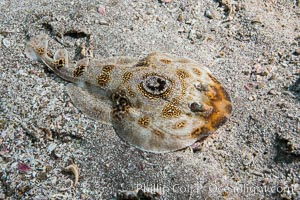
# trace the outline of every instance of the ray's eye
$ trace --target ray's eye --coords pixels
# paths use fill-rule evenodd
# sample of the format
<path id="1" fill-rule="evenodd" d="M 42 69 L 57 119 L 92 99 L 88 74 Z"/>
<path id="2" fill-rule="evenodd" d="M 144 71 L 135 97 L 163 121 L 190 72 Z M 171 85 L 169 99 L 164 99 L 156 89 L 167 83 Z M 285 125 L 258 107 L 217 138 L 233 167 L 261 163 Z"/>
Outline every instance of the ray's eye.
<path id="1" fill-rule="evenodd" d="M 143 89 L 148 93 L 149 93 L 153 95 L 158 95 L 156 96 L 163 94 L 170 89 L 171 85 L 171 82 L 166 78 L 162 76 L 156 75 L 150 75 L 145 77 L 141 84 Z"/>

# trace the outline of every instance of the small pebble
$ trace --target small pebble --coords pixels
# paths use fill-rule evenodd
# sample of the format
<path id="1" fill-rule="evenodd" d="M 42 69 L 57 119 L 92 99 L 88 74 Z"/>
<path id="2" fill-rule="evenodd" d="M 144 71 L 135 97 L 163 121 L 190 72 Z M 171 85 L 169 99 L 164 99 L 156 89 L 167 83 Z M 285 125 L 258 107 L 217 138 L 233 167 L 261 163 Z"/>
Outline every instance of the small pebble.
<path id="1" fill-rule="evenodd" d="M 276 91 L 274 89 L 270 89 L 268 92 L 269 95 L 276 95 Z"/>
<path id="2" fill-rule="evenodd" d="M 265 84 L 261 82 L 262 83 L 258 83 L 256 86 L 256 89 L 262 89 L 265 85 Z"/>
<path id="3" fill-rule="evenodd" d="M 7 48 L 9 48 L 11 44 L 10 45 L 10 41 L 6 38 L 4 40 L 3 38 L 3 42 L 2 40 L 4 46 Z"/>
<path id="4" fill-rule="evenodd" d="M 262 76 L 266 76 L 270 73 L 266 70 L 262 72 L 259 74 Z"/>
<path id="5" fill-rule="evenodd" d="M 220 51 L 218 56 L 217 57 L 221 58 L 225 56 L 225 53 L 222 51 Z"/>
<path id="6" fill-rule="evenodd" d="M 246 71 L 242 71 L 243 74 L 245 75 L 249 75 L 250 73 L 251 72 L 244 70 Z"/>
<path id="7" fill-rule="evenodd" d="M 103 16 L 107 15 L 106 14 L 106 12 L 105 7 L 101 6 L 98 8 L 98 13 Z"/>
<path id="8" fill-rule="evenodd" d="M 30 166 L 24 163 L 19 162 L 17 166 L 18 166 L 18 169 L 20 173 L 24 173 L 28 172 L 31 168 L 29 167 Z"/>
<path id="9" fill-rule="evenodd" d="M 48 146 L 47 151 L 50 153 L 56 148 L 57 144 L 53 143 L 52 143 Z"/>
<path id="10" fill-rule="evenodd" d="M 255 170 L 250 170 L 251 173 L 257 176 L 263 177 L 263 173 L 260 172 Z"/>
<path id="11" fill-rule="evenodd" d="M 299 56 L 300 54 L 300 48 L 299 48 L 295 50 L 294 54 L 297 56 Z"/>
<path id="12" fill-rule="evenodd" d="M 206 10 L 204 14 L 204 16 L 205 16 L 210 19 L 211 19 L 215 18 L 214 14 L 209 10 Z"/>
<path id="13" fill-rule="evenodd" d="M 182 13 L 180 13 L 177 18 L 177 21 L 182 22 L 183 21 L 183 17 Z"/>
<path id="14" fill-rule="evenodd" d="M 47 174 L 44 172 L 40 172 L 42 173 L 39 173 L 37 177 L 39 179 L 37 180 L 43 181 L 47 180 Z"/>
<path id="15" fill-rule="evenodd" d="M 190 20 L 186 20 L 186 22 L 185 23 L 189 25 L 193 24 L 192 23 L 192 21 Z"/>
<path id="16" fill-rule="evenodd" d="M 277 75 L 273 73 L 268 79 L 269 80 L 275 80 L 277 76 Z"/>
<path id="17" fill-rule="evenodd" d="M 248 98 L 250 101 L 255 101 L 256 99 L 256 97 L 257 96 L 253 95 Z"/>
<path id="18" fill-rule="evenodd" d="M 288 66 L 288 64 L 286 63 L 282 63 L 284 62 L 280 63 L 283 67 L 287 68 Z"/>
<path id="19" fill-rule="evenodd" d="M 197 32 L 196 34 L 196 38 L 199 39 L 203 40 L 203 36 L 201 32 Z"/>
<path id="20" fill-rule="evenodd" d="M 32 173 L 32 177 L 35 178 L 37 173 L 34 171 Z"/>
<path id="21" fill-rule="evenodd" d="M 193 29 L 191 29 L 188 35 L 188 38 L 192 40 L 196 34 L 196 31 Z"/>

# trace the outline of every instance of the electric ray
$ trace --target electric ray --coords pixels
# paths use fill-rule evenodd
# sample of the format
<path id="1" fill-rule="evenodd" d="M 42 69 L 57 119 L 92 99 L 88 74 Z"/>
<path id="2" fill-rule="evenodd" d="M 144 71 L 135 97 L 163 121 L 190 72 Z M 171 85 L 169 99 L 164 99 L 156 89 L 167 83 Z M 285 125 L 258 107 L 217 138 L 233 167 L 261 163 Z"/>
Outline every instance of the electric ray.
<path id="1" fill-rule="evenodd" d="M 45 64 L 57 75 L 70 82 L 67 87 L 67 91 L 74 105 L 87 116 L 103 123 L 112 125 L 118 135 L 130 144 L 145 151 L 160 153 L 178 150 L 191 145 L 215 130 L 226 121 L 231 112 L 232 108 L 229 96 L 220 83 L 213 77 L 208 69 L 197 62 L 193 60 L 159 52 L 152 53 L 141 59 L 126 57 L 116 57 L 99 60 L 91 58 L 85 58 L 73 64 L 69 61 L 68 52 L 64 49 L 57 50 L 53 57 L 48 54 L 48 35 L 40 35 L 32 38 L 25 49 L 25 53 L 29 58 L 41 61 Z"/>

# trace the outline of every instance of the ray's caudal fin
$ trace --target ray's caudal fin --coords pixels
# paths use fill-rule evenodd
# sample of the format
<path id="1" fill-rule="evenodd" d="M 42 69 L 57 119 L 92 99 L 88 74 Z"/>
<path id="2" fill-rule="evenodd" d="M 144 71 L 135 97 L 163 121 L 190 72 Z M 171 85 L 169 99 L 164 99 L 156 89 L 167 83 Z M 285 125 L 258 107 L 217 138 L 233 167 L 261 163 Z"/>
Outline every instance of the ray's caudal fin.
<path id="1" fill-rule="evenodd" d="M 43 34 L 44 35 L 39 35 L 32 38 L 31 39 L 28 43 L 26 47 L 25 52 L 26 56 L 32 60 L 37 60 L 41 61 L 47 65 L 54 73 L 58 75 L 62 78 L 71 82 L 76 82 L 78 78 L 72 76 L 73 70 L 70 65 L 69 63 L 68 52 L 64 49 L 60 49 L 56 51 L 53 58 L 49 55 L 48 50 L 48 40 L 49 40 L 48 36 Z M 87 61 L 88 63 L 88 59 L 84 59 Z"/>

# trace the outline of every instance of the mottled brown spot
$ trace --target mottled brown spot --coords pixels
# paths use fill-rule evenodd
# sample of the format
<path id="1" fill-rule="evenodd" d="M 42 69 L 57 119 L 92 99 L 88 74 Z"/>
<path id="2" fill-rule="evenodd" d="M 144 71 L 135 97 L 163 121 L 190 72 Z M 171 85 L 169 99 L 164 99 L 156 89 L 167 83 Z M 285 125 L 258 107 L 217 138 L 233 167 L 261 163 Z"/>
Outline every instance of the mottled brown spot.
<path id="1" fill-rule="evenodd" d="M 189 63 L 191 61 L 187 59 L 182 58 L 184 59 L 181 59 L 177 60 L 177 62 L 182 63 Z"/>
<path id="2" fill-rule="evenodd" d="M 183 80 L 181 80 L 181 88 L 182 86 L 181 91 L 181 96 L 184 96 L 186 92 L 187 86 L 186 87 L 186 82 Z"/>
<path id="3" fill-rule="evenodd" d="M 190 74 L 186 71 L 182 69 L 177 69 L 176 71 L 176 75 L 177 75 L 179 79 L 183 79 L 191 77 L 190 76 Z"/>
<path id="4" fill-rule="evenodd" d="M 114 118 L 118 120 L 118 121 L 122 121 L 122 120 L 127 113 L 126 111 L 121 111 L 116 108 L 113 108 L 112 111 L 112 118 Z"/>
<path id="5" fill-rule="evenodd" d="M 97 82 L 100 87 L 104 87 L 107 86 L 108 82 L 109 84 L 110 78 L 110 74 L 113 69 L 116 66 L 112 65 L 104 65 L 102 68 L 102 70 L 98 76 L 97 78 Z"/>
<path id="6" fill-rule="evenodd" d="M 105 73 L 109 73 L 116 67 L 113 65 L 105 65 L 102 67 L 102 71 Z"/>
<path id="7" fill-rule="evenodd" d="M 60 58 L 60 59 L 54 61 L 53 64 L 57 69 L 60 69 L 65 66 L 65 59 L 64 58 Z"/>
<path id="8" fill-rule="evenodd" d="M 186 125 L 186 121 L 178 121 L 180 122 L 176 122 L 173 128 L 176 129 L 184 128 Z"/>
<path id="9" fill-rule="evenodd" d="M 196 68 L 191 69 L 193 70 L 193 72 L 199 76 L 203 75 L 202 74 L 200 70 Z"/>
<path id="10" fill-rule="evenodd" d="M 181 111 L 177 106 L 171 103 L 167 103 L 164 107 L 162 111 L 162 117 L 165 118 L 176 118 L 180 116 L 182 112 Z"/>
<path id="11" fill-rule="evenodd" d="M 135 93 L 131 88 L 128 88 L 128 95 L 132 97 L 135 97 L 136 94 Z"/>
<path id="12" fill-rule="evenodd" d="M 177 106 L 178 104 L 179 106 L 179 98 L 172 98 L 171 102 L 172 104 Z"/>
<path id="13" fill-rule="evenodd" d="M 161 59 L 160 61 L 165 64 L 170 64 L 172 62 L 169 60 L 165 59 Z"/>
<path id="14" fill-rule="evenodd" d="M 134 66 L 137 67 L 151 67 L 153 65 L 151 61 L 147 58 L 145 58 L 141 60 Z"/>
<path id="15" fill-rule="evenodd" d="M 122 75 L 122 79 L 124 83 L 127 83 L 133 76 L 134 75 L 130 72 L 126 72 Z"/>
<path id="16" fill-rule="evenodd" d="M 151 132 L 154 134 L 162 138 L 164 137 L 164 134 L 160 131 L 156 129 L 155 129 Z"/>
<path id="17" fill-rule="evenodd" d="M 117 60 L 117 64 L 122 65 L 131 64 L 132 63 L 132 59 L 130 58 L 120 58 Z"/>
<path id="18" fill-rule="evenodd" d="M 229 102 L 225 107 L 225 111 L 228 113 L 231 113 L 232 111 L 232 106 Z M 228 95 L 228 94 L 227 93 L 227 95 Z M 229 99 L 228 98 L 228 100 L 229 100 Z"/>
<path id="19" fill-rule="evenodd" d="M 138 124 L 143 127 L 146 128 L 149 126 L 150 122 L 150 118 L 147 116 L 145 116 L 143 117 L 138 120 Z"/>
<path id="20" fill-rule="evenodd" d="M 201 130 L 201 127 L 196 127 L 198 128 L 194 128 L 191 133 L 190 136 L 190 137 L 195 138 L 197 138 L 201 132 L 202 128 Z"/>
<path id="21" fill-rule="evenodd" d="M 52 53 L 48 51 L 47 53 L 48 57 L 52 58 L 53 57 Z"/>
<path id="22" fill-rule="evenodd" d="M 110 75 L 105 73 L 100 73 L 98 77 L 97 78 L 97 83 L 98 83 L 100 87 L 104 87 L 109 83 L 110 79 Z"/>
<path id="23" fill-rule="evenodd" d="M 194 129 L 193 130 L 190 135 L 191 138 L 199 138 L 197 139 L 201 138 L 199 136 L 203 134 L 207 134 L 213 131 L 214 130 L 205 126 L 201 126 L 203 127 L 199 127 Z"/>
<path id="24" fill-rule="evenodd" d="M 44 48 L 36 48 L 35 50 L 39 55 L 43 55 L 45 52 Z"/>
<path id="25" fill-rule="evenodd" d="M 77 66 L 75 70 L 73 72 L 73 77 L 78 77 L 82 75 L 86 66 L 82 65 L 78 65 L 80 66 Z"/>
<path id="26" fill-rule="evenodd" d="M 122 117 L 127 114 L 131 105 L 131 104 L 127 97 L 126 98 L 126 94 L 123 94 L 123 91 L 119 91 L 121 92 L 116 92 L 112 94 L 113 109 L 112 113 L 114 118 L 117 118 L 118 120 L 122 120 Z"/>

